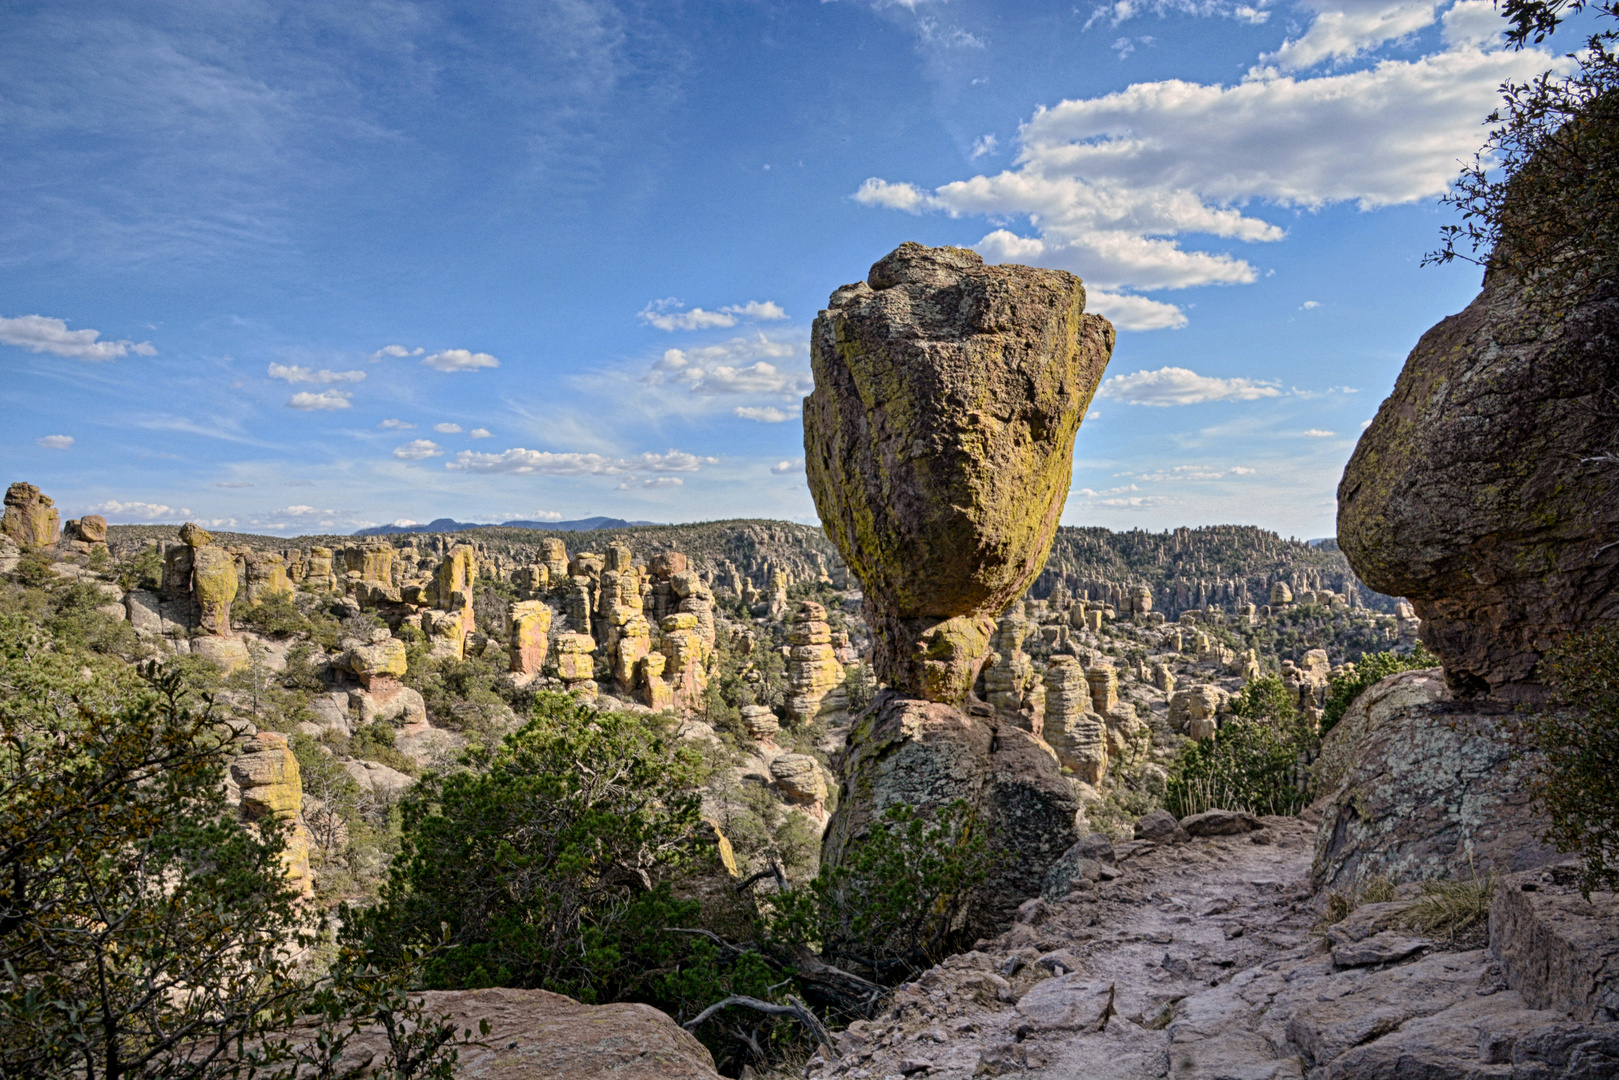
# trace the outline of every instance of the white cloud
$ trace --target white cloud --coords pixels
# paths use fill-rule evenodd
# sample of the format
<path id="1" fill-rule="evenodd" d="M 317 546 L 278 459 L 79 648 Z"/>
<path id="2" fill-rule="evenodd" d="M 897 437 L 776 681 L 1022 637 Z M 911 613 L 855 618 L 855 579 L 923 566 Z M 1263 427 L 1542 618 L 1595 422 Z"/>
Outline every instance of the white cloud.
<path id="1" fill-rule="evenodd" d="M 67 449 L 74 445 L 75 441 L 74 437 L 66 435 L 48 435 L 36 440 L 37 444 L 43 448 L 52 449 Z"/>
<path id="2" fill-rule="evenodd" d="M 640 481 L 639 486 L 645 488 L 669 488 L 683 486 L 684 480 L 678 477 L 655 477 Z M 632 481 L 626 481 L 618 485 L 618 490 L 629 490 L 632 486 Z"/>
<path id="3" fill-rule="evenodd" d="M 455 434 L 459 433 L 463 430 L 458 424 L 446 422 L 434 425 L 434 431 L 444 434 Z"/>
<path id="4" fill-rule="evenodd" d="M 381 421 L 377 426 L 384 429 L 402 430 L 413 429 L 416 425 L 397 418 L 392 418 Z"/>
<path id="5" fill-rule="evenodd" d="M 320 410 L 325 411 L 347 409 L 351 407 L 349 399 L 353 396 L 349 392 L 330 389 L 318 393 L 302 392 L 296 394 L 286 402 L 289 407 L 302 410 Z"/>
<path id="6" fill-rule="evenodd" d="M 1392 3 L 1382 0 L 1314 0 L 1306 5 L 1318 12 L 1302 37 L 1287 41 L 1274 53 L 1262 54 L 1261 59 L 1288 71 L 1303 70 L 1327 60 L 1348 61 L 1385 42 L 1401 38 L 1431 24 L 1434 20 L 1435 0 L 1420 0 Z"/>
<path id="7" fill-rule="evenodd" d="M 1130 404 L 1156 406 L 1188 405 L 1213 401 L 1248 400 L 1279 396 L 1281 392 L 1276 386 L 1244 378 L 1223 378 L 1202 376 L 1186 368 L 1165 367 L 1160 369 L 1115 376 L 1104 381 L 1098 391 L 1102 395 Z"/>
<path id="8" fill-rule="evenodd" d="M 1112 293 L 1099 290 L 1087 290 L 1086 310 L 1105 315 L 1118 329 L 1138 331 L 1161 329 L 1177 329 L 1187 324 L 1188 319 L 1178 306 L 1130 294 Z"/>
<path id="9" fill-rule="evenodd" d="M 770 361 L 803 356 L 805 345 L 771 340 L 762 333 L 753 338 L 734 338 L 716 345 L 687 349 L 667 349 L 644 379 L 653 386 L 667 383 L 684 384 L 692 393 L 706 395 L 731 394 L 766 394 L 786 397 L 801 396 L 812 389 L 813 381 L 808 371 L 783 371 Z"/>
<path id="10" fill-rule="evenodd" d="M 974 143 L 970 155 L 971 160 L 993 153 L 998 148 L 998 138 L 993 134 L 986 134 L 979 137 Z"/>
<path id="11" fill-rule="evenodd" d="M 1302 310 L 1312 310 L 1320 306 L 1319 302 L 1313 300 L 1309 300 L 1304 302 L 1301 306 Z"/>
<path id="12" fill-rule="evenodd" d="M 942 204 L 911 183 L 893 183 L 874 177 L 866 179 L 851 197 L 856 201 L 867 206 L 876 206 L 916 213 L 926 209 L 941 208 Z"/>
<path id="13" fill-rule="evenodd" d="M 664 310 L 656 305 L 678 303 L 666 300 L 653 302 L 637 314 L 641 319 L 656 328 L 667 331 L 708 329 L 734 327 L 738 321 L 738 317 L 730 313 L 708 311 L 699 307 L 688 310 Z"/>
<path id="14" fill-rule="evenodd" d="M 240 489 L 249 488 L 254 485 L 246 481 L 235 480 L 233 481 L 222 481 L 214 483 L 212 486 L 224 489 Z"/>
<path id="15" fill-rule="evenodd" d="M 750 301 L 744 304 L 727 305 L 716 311 L 709 311 L 699 307 L 685 310 L 682 302 L 673 297 L 651 302 L 638 313 L 638 317 L 653 327 L 666 331 L 685 331 L 734 327 L 742 317 L 754 321 L 776 321 L 787 318 L 785 310 L 773 301 Z"/>
<path id="16" fill-rule="evenodd" d="M 662 454 L 644 453 L 636 457 L 616 458 L 594 453 L 532 451 L 524 448 L 514 448 L 498 454 L 460 451 L 453 462 L 446 462 L 446 469 L 483 473 L 508 473 L 522 475 L 616 475 L 635 472 L 695 472 L 704 465 L 717 464 L 719 459 L 672 450 Z"/>
<path id="17" fill-rule="evenodd" d="M 272 362 L 268 366 L 268 374 L 271 378 L 280 379 L 290 383 L 311 383 L 315 384 L 352 383 L 363 381 L 367 376 L 366 372 L 360 370 L 336 371 L 325 369 L 315 370 L 295 365 L 283 365 Z"/>
<path id="18" fill-rule="evenodd" d="M 979 242 L 977 249 L 991 261 L 1017 261 L 1069 269 L 1106 292 L 1253 282 L 1259 272 L 1250 262 L 1226 252 L 1185 250 L 1177 237 L 1196 233 L 1244 243 L 1280 241 L 1285 231 L 1244 208 L 1255 200 L 1304 209 L 1351 201 L 1364 211 L 1441 195 L 1481 141 L 1480 120 L 1496 103 L 1500 83 L 1534 76 L 1552 61 L 1544 52 L 1481 51 L 1465 47 L 1409 61 L 1383 61 L 1363 70 L 1304 79 L 1260 70 L 1232 87 L 1171 80 L 1142 83 L 1096 98 L 1069 100 L 1038 111 L 1019 131 L 1020 151 L 1013 168 L 943 185 L 931 192 L 911 184 L 870 178 L 852 196 L 865 205 L 989 218 L 997 223 L 1027 219 L 1032 236 L 997 227 Z"/>
<path id="19" fill-rule="evenodd" d="M 393 452 L 393 456 L 399 460 L 412 461 L 422 460 L 441 455 L 442 451 L 435 442 L 425 439 L 417 439 L 397 447 Z"/>
<path id="20" fill-rule="evenodd" d="M 482 352 L 474 353 L 464 349 L 448 349 L 425 356 L 420 363 L 442 372 L 474 371 L 479 369 L 499 367 L 500 361 L 491 355 Z"/>
<path id="21" fill-rule="evenodd" d="M 792 419 L 799 414 L 789 412 L 770 406 L 764 407 L 736 407 L 733 414 L 739 418 L 766 423 L 781 423 Z"/>
<path id="22" fill-rule="evenodd" d="M 403 358 L 422 355 L 426 350 L 419 347 L 413 350 L 397 344 L 391 344 L 382 348 L 371 354 L 366 358 L 372 362 L 378 362 L 388 358 Z"/>
<path id="23" fill-rule="evenodd" d="M 157 519 L 191 516 L 191 510 L 185 507 L 175 508 L 162 504 L 138 501 L 108 501 L 86 507 L 89 511 L 111 517 L 134 519 L 138 521 L 153 521 Z"/>
<path id="24" fill-rule="evenodd" d="M 468 433 L 468 437 L 472 439 L 482 439 L 492 437 L 492 433 L 486 428 L 478 427 L 473 429 Z"/>
<path id="25" fill-rule="evenodd" d="M 1254 468 L 1241 466 L 1236 466 L 1228 470 L 1231 474 L 1238 475 L 1253 475 L 1258 471 Z"/>
<path id="26" fill-rule="evenodd" d="M 1312 438 L 1323 438 L 1335 436 L 1336 432 L 1322 429 L 1308 429 L 1300 433 L 1304 436 Z"/>
<path id="27" fill-rule="evenodd" d="M 393 521 L 392 523 L 394 526 L 403 528 L 413 526 L 419 524 L 414 519 L 401 518 Z"/>
<path id="28" fill-rule="evenodd" d="M 156 355 L 156 349 L 148 342 L 135 343 L 129 340 L 107 341 L 98 340 L 101 332 L 92 329 L 68 330 L 65 320 L 37 315 L 27 315 L 14 318 L 0 317 L 0 343 L 27 349 L 36 353 L 45 353 L 92 362 L 109 361 L 133 353 L 147 356 Z"/>
<path id="29" fill-rule="evenodd" d="M 723 312 L 733 314 L 756 321 L 777 321 L 787 319 L 787 314 L 781 306 L 772 301 L 750 301 L 740 305 L 728 305 L 722 308 Z"/>
<path id="30" fill-rule="evenodd" d="M 774 474 L 779 475 L 785 475 L 804 468 L 803 458 L 792 460 L 783 460 L 772 466 L 770 471 Z"/>
<path id="31" fill-rule="evenodd" d="M 1501 14 L 1493 0 L 1459 0 L 1442 16 L 1443 36 L 1446 43 L 1452 47 L 1467 46 L 1485 48 L 1497 45 L 1505 25 Z"/>

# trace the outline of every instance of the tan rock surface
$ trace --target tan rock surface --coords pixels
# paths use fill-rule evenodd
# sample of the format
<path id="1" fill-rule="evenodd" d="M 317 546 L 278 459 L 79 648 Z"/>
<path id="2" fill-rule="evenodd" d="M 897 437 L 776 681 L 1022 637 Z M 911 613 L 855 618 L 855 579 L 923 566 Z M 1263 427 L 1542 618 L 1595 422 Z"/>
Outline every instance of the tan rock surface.
<path id="1" fill-rule="evenodd" d="M 60 539 L 59 513 L 50 497 L 44 495 L 37 486 L 24 482 L 15 482 L 10 485 L 4 497 L 4 512 L 0 519 L 0 531 L 24 550 L 53 545 Z"/>

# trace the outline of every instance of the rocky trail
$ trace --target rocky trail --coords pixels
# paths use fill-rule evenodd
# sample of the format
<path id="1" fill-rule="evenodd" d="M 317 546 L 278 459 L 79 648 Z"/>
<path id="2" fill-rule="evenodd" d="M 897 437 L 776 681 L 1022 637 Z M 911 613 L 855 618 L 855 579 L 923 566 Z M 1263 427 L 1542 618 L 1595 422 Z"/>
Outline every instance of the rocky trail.
<path id="1" fill-rule="evenodd" d="M 837 1056 L 813 1058 L 807 1076 L 873 1080 L 899 1077 L 960 1078 L 1007 1075 L 1094 1080 L 1268 1080 L 1291 1077 L 1415 1080 L 1619 1076 L 1619 1024 L 1573 1024 L 1567 1012 L 1532 1009 L 1504 980 L 1501 967 L 1484 948 L 1460 948 L 1398 928 L 1403 903 L 1368 904 L 1326 933 L 1307 883 L 1316 826 L 1309 820 L 1214 813 L 1187 821 L 1194 835 L 1110 845 L 1100 836 L 1088 842 L 1097 858 L 1079 861 L 1072 892 L 1058 899 L 1029 900 L 1009 931 L 941 964 L 897 991 L 885 1016 L 853 1025 L 837 1037 Z"/>

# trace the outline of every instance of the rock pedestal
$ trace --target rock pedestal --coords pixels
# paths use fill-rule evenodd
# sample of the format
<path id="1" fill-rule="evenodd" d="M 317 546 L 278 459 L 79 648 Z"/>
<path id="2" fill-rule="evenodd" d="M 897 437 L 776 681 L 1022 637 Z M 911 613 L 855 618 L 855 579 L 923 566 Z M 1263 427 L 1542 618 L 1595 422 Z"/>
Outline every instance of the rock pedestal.
<path id="1" fill-rule="evenodd" d="M 1076 658 L 1070 655 L 1053 656 L 1044 677 L 1045 697 L 1044 739 L 1055 751 L 1062 765 L 1071 770 L 1076 778 L 1093 785 L 1099 783 L 1105 773 L 1108 760 L 1104 719 L 1092 709 L 1089 686 L 1084 671 Z"/>
<path id="2" fill-rule="evenodd" d="M 541 600 L 529 600 L 512 603 L 509 610 L 510 638 L 510 671 L 520 675 L 532 675 L 540 672 L 546 658 L 549 633 L 553 617 L 552 609 Z"/>
<path id="3" fill-rule="evenodd" d="M 824 716 L 833 716 L 847 710 L 847 695 L 841 692 L 845 672 L 831 643 L 832 635 L 823 606 L 810 600 L 799 603 L 789 635 L 790 651 L 787 670 L 788 696 L 785 705 L 789 723 L 797 725 L 809 724 Z"/>
<path id="4" fill-rule="evenodd" d="M 434 654 L 463 659 L 466 639 L 475 629 L 473 602 L 477 571 L 476 550 L 471 545 L 460 544 L 452 547 L 435 573 L 431 593 L 436 610 L 423 614 L 423 629 L 429 636 Z"/>
<path id="5" fill-rule="evenodd" d="M 889 687 L 852 730 L 841 767 L 843 798 L 825 833 L 824 862 L 835 865 L 889 805 L 905 803 L 931 811 L 961 798 L 974 808 L 1006 860 L 973 899 L 967 918 L 974 930 L 994 927 L 1040 888 L 1047 866 L 1077 841 L 1078 803 L 1054 753 L 1035 734 L 996 717 L 961 713 L 989 652 L 996 619 L 1023 595 L 1045 564 L 1069 485 L 1075 435 L 1114 345 L 1108 321 L 1085 313 L 1083 284 L 1065 271 L 987 265 L 972 251 L 905 244 L 874 265 L 865 281 L 839 288 L 814 324 L 811 347 L 815 389 L 803 404 L 807 476 L 825 531 L 862 585 L 877 678 Z M 1032 699 L 1046 689 L 1020 670 L 1009 679 Z"/>
<path id="6" fill-rule="evenodd" d="M 4 512 L 0 519 L 0 532 L 9 537 L 19 548 L 26 550 L 55 544 L 60 538 L 59 513 L 50 497 L 44 495 L 37 486 L 24 482 L 17 482 L 10 485 L 4 497 Z"/>
<path id="7" fill-rule="evenodd" d="M 268 731 L 257 733 L 230 764 L 230 783 L 236 788 L 242 817 L 250 821 L 272 820 L 290 823 L 283 860 L 289 882 L 305 896 L 313 895 L 313 884 L 309 864 L 309 834 L 301 819 L 302 791 L 299 768 L 285 735 Z"/>

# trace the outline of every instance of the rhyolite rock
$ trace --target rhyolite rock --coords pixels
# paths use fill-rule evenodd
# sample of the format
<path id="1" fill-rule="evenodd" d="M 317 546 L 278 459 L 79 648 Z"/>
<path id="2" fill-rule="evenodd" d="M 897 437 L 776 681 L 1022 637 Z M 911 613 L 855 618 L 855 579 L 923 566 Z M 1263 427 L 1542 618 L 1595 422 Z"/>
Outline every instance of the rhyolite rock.
<path id="1" fill-rule="evenodd" d="M 1529 797 L 1528 781 L 1540 758 L 1520 751 L 1509 736 L 1510 715 L 1471 712 L 1452 699 L 1439 668 L 1396 674 L 1365 690 L 1325 739 L 1315 768 L 1321 794 L 1313 807 L 1321 816 L 1312 874 L 1315 886 L 1345 890 L 1376 875 L 1403 881 L 1521 871 L 1543 865 L 1558 857 L 1539 840 L 1548 822 Z"/>
<path id="2" fill-rule="evenodd" d="M 825 530 L 863 586 L 878 678 L 903 694 L 955 705 L 965 700 L 988 650 L 995 618 L 1027 590 L 1044 565 L 1069 487 L 1075 435 L 1114 346 L 1114 329 L 1103 317 L 1087 313 L 1081 280 L 1063 271 L 1007 265 L 989 267 L 971 250 L 905 243 L 873 266 L 866 281 L 838 288 L 814 324 L 811 347 L 815 389 L 803 404 L 807 478 Z"/>
<path id="3" fill-rule="evenodd" d="M 965 917 L 972 933 L 998 932 L 1023 901 L 1040 893 L 1048 868 L 1081 838 L 1078 822 L 1080 803 L 1050 748 L 1024 729 L 996 722 L 992 715 L 970 715 L 953 707 L 883 691 L 872 709 L 858 716 L 843 756 L 840 801 L 823 838 L 823 863 L 836 864 L 855 847 L 890 805 L 907 805 L 933 812 L 960 799 L 974 809 L 994 848 L 1005 853 L 978 891 Z"/>
<path id="4" fill-rule="evenodd" d="M 4 512 L 0 519 L 0 531 L 24 550 L 53 545 L 60 539 L 59 513 L 50 497 L 44 495 L 37 486 L 24 482 L 15 482 L 9 486 L 4 497 Z"/>
<path id="5" fill-rule="evenodd" d="M 1338 540 L 1356 573 L 1373 589 L 1410 599 L 1423 622 L 1423 641 L 1441 659 L 1453 694 L 1532 702 L 1546 695 L 1537 664 L 1547 648 L 1566 636 L 1619 615 L 1619 466 L 1610 459 L 1616 446 L 1613 396 L 1619 384 L 1619 297 L 1576 304 L 1558 320 L 1538 316 L 1523 304 L 1520 284 L 1504 273 L 1491 273 L 1477 299 L 1424 334 L 1352 456 L 1339 487 Z"/>

